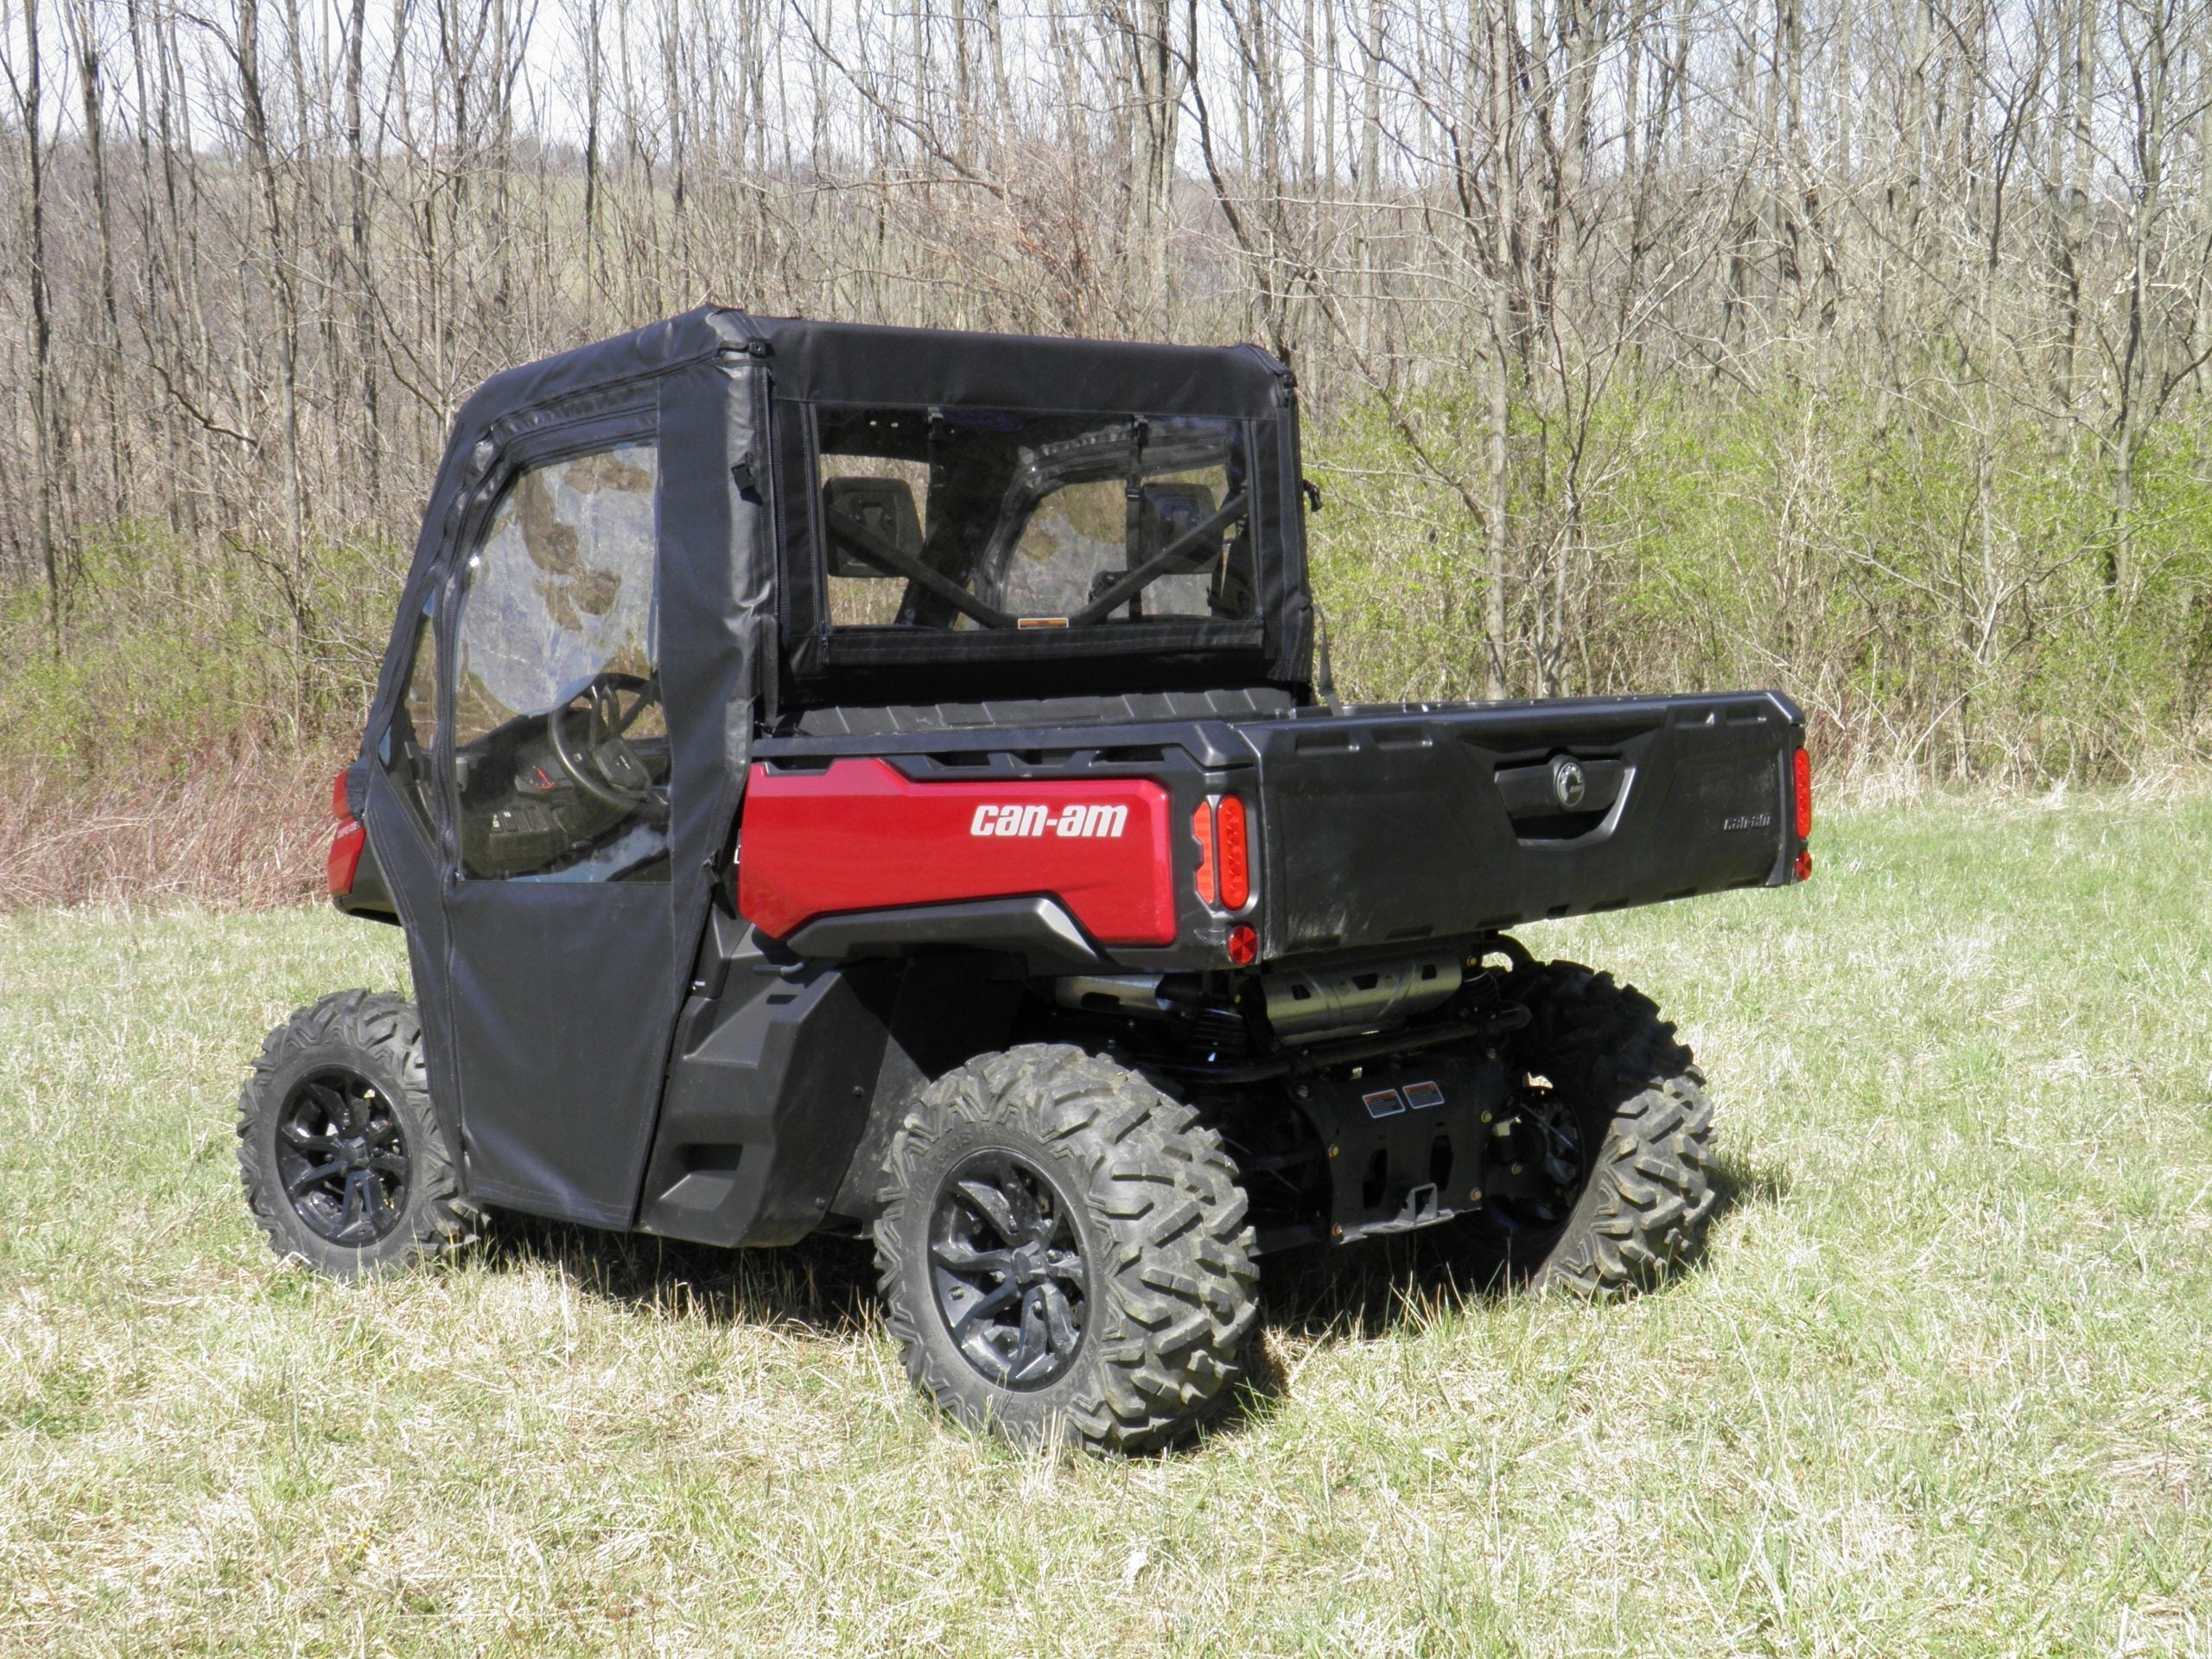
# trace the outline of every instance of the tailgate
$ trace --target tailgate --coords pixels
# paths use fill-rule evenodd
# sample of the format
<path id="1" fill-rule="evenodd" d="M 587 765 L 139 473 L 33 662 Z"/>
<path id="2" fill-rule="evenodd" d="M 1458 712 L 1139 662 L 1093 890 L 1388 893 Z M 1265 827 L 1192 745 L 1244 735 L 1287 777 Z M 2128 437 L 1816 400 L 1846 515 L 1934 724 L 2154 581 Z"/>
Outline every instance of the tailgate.
<path id="1" fill-rule="evenodd" d="M 1791 755 L 1802 743 L 1802 715 L 1778 692 L 1654 698 L 1582 699 L 1458 707 L 1408 706 L 1239 724 L 1258 756 L 1267 954 L 1270 957 L 1466 935 L 1537 919 L 1789 880 L 1796 853 Z"/>

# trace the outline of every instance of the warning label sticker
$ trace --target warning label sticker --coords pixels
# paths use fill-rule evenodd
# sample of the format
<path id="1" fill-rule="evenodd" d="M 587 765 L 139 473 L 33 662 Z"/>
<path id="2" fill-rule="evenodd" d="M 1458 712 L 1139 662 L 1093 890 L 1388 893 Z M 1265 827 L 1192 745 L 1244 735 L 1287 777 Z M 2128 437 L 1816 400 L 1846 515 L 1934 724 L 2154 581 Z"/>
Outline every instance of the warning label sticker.
<path id="1" fill-rule="evenodd" d="M 1395 1088 L 1369 1093 L 1363 1096 L 1363 1103 L 1370 1118 L 1380 1118 L 1401 1113 L 1405 1109 L 1406 1103 Z"/>

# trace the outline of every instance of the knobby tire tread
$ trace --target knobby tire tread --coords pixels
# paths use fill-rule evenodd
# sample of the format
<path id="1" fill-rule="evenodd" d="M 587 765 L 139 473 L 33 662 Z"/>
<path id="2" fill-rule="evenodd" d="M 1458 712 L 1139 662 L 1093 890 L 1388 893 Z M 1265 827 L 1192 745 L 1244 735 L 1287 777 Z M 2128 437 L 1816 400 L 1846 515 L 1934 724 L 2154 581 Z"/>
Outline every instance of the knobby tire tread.
<path id="1" fill-rule="evenodd" d="M 982 1057 L 950 1072 L 917 1094 L 893 1139 L 886 1163 L 882 1214 L 874 1226 L 876 1260 L 889 1329 L 912 1381 L 963 1422 L 999 1427 L 992 1385 L 925 1339 L 919 1321 L 938 1319 L 924 1261 L 911 1259 L 909 1240 L 916 1230 L 926 1238 L 930 1151 L 944 1136 L 964 1127 L 998 1131 L 1049 1150 L 1060 1169 L 1077 1172 L 1080 1201 L 1101 1240 L 1098 1306 L 1087 1330 L 1079 1383 L 1056 1424 L 1060 1437 L 1098 1452 L 1143 1455 L 1181 1440 L 1230 1395 L 1257 1318 L 1256 1277 L 1245 1194 L 1218 1135 L 1192 1112 L 1124 1067 L 1070 1046 L 1039 1044 Z M 909 1206 L 920 1206 L 921 1228 L 912 1228 Z"/>
<path id="2" fill-rule="evenodd" d="M 319 1271 L 342 1278 L 389 1270 L 450 1249 L 471 1237 L 476 1212 L 461 1197 L 459 1173 L 430 1102 L 420 1017 L 412 1002 L 394 994 L 351 988 L 333 994 L 300 1009 L 266 1035 L 240 1096 L 237 1127 L 240 1177 L 254 1220 L 280 1257 L 301 1260 Z M 410 1160 L 408 1213 L 399 1228 L 375 1248 L 354 1250 L 305 1237 L 282 1189 L 271 1142 L 281 1076 L 299 1057 L 316 1051 L 366 1069 L 378 1066 L 398 1084 L 405 1099 Z"/>
<path id="3" fill-rule="evenodd" d="M 1694 1056 L 1649 996 L 1605 974 L 1563 960 L 1534 966 L 1517 977 L 1510 993 L 1532 1012 L 1531 1024 L 1508 1040 L 1508 1058 L 1567 1090 L 1581 1116 L 1585 1134 L 1600 1137 L 1589 1179 L 1563 1230 L 1540 1261 L 1525 1264 L 1529 1288 L 1568 1290 L 1603 1301 L 1650 1289 L 1700 1257 L 1719 1198 L 1711 1144 L 1713 1114 Z"/>

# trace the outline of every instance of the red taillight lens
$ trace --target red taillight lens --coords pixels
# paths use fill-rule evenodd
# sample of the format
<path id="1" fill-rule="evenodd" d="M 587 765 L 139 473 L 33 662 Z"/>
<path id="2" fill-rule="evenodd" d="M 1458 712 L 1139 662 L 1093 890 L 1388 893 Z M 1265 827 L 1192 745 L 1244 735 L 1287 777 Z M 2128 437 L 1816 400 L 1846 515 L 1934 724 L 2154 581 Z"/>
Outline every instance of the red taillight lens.
<path id="1" fill-rule="evenodd" d="M 1211 907 L 1218 902 L 1216 873 L 1214 810 L 1210 803 L 1202 802 L 1192 814 L 1192 832 L 1199 848 L 1199 859 L 1195 879 L 1196 890 L 1202 902 Z"/>
<path id="2" fill-rule="evenodd" d="M 1240 798 L 1231 794 L 1222 798 L 1217 811 L 1217 842 L 1220 905 L 1231 912 L 1243 909 L 1250 898 L 1249 850 L 1245 809 Z"/>
<path id="3" fill-rule="evenodd" d="M 1234 912 L 1243 909 L 1251 899 L 1249 847 L 1247 810 L 1239 797 L 1224 796 L 1217 804 L 1203 802 L 1193 812 L 1190 826 L 1200 853 L 1194 881 L 1198 898 L 1210 908 Z"/>
<path id="4" fill-rule="evenodd" d="M 1813 803 L 1811 765 L 1808 751 L 1801 747 L 1795 751 L 1793 759 L 1796 830 L 1797 838 L 1802 842 L 1809 838 L 1813 824 Z"/>
<path id="5" fill-rule="evenodd" d="M 332 790 L 332 817 L 340 823 L 349 820 L 355 816 L 350 804 L 347 771 L 340 771 L 334 779 Z"/>

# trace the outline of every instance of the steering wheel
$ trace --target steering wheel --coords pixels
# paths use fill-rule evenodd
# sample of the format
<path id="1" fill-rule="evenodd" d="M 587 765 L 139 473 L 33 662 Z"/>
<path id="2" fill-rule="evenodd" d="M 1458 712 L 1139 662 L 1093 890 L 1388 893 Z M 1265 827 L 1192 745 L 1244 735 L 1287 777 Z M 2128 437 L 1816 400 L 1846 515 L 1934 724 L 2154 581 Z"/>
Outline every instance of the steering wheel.
<path id="1" fill-rule="evenodd" d="M 550 713 L 547 734 L 563 772 L 585 794 L 607 805 L 627 813 L 659 799 L 641 742 L 625 735 L 642 715 L 661 699 L 658 679 L 618 671 L 601 672 Z"/>

